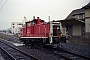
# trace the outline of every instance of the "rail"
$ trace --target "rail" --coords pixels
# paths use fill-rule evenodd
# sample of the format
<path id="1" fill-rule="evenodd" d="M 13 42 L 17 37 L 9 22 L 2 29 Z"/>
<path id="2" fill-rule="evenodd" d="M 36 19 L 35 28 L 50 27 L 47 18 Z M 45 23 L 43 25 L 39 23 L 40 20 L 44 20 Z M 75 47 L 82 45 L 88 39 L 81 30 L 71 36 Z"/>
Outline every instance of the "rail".
<path id="1" fill-rule="evenodd" d="M 88 57 L 77 54 L 73 53 L 68 51 L 62 50 L 55 48 L 49 47 L 48 49 L 47 47 L 45 48 L 37 47 L 39 48 L 52 53 L 57 55 L 65 59 L 66 60 L 77 60 L 75 59 L 82 60 L 90 60 L 90 58 Z"/>
<path id="2" fill-rule="evenodd" d="M 0 41 L 1 42 L 6 45 L 12 48 L 13 48 L 13 49 L 18 51 L 26 56 L 27 56 L 32 59 L 35 60 L 39 60 L 39 59 L 31 55 L 30 55 L 27 53 L 16 48 L 15 47 L 8 44 L 3 41 Z M 17 60 L 12 56 L 10 56 L 12 55 L 7 52 L 9 51 L 6 51 L 2 48 L 4 51 L 5 52 L 11 57 L 9 58 L 13 58 L 10 60 Z"/>
<path id="3" fill-rule="evenodd" d="M 4 49 L 1 47 L 0 48 L 7 56 L 8 54 L 8 58 L 12 60 L 17 60 L 15 58 Z"/>

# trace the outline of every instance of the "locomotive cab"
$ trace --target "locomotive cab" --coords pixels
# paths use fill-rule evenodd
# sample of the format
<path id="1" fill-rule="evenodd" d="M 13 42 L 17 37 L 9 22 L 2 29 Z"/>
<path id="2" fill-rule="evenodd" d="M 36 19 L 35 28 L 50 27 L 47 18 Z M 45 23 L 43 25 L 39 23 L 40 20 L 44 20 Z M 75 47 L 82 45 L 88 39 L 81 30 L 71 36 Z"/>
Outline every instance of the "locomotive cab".
<path id="1" fill-rule="evenodd" d="M 50 38 L 49 36 L 50 40 L 51 45 L 52 44 L 56 44 L 60 43 L 59 40 L 59 38 L 58 33 L 59 33 L 58 29 L 61 31 L 60 36 L 61 42 L 66 42 L 66 28 L 63 28 L 60 22 L 58 22 L 54 21 L 55 22 L 51 21 L 53 22 L 50 22 Z"/>

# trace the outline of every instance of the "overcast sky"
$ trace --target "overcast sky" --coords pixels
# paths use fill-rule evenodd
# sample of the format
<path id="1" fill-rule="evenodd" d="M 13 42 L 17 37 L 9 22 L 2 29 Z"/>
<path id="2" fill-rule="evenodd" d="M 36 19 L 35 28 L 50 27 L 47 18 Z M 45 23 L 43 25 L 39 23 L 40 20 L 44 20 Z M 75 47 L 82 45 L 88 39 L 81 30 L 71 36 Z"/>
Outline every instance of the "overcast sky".
<path id="1" fill-rule="evenodd" d="M 6 29 L 11 27 L 11 22 L 22 22 L 23 18 L 24 20 L 24 16 L 29 20 L 33 19 L 32 18 L 32 16 L 36 16 L 36 17 L 38 16 L 42 19 L 46 21 L 48 21 L 48 16 L 52 17 L 51 18 L 51 20 L 60 20 L 64 19 L 69 15 L 72 10 L 78 9 L 82 7 L 83 6 L 84 6 L 90 2 L 90 0 L 0 0 L 0 30 L 2 29 Z M 6 1 L 7 1 L 6 4 L 5 1 Z M 5 4 L 4 6 L 4 2 Z"/>

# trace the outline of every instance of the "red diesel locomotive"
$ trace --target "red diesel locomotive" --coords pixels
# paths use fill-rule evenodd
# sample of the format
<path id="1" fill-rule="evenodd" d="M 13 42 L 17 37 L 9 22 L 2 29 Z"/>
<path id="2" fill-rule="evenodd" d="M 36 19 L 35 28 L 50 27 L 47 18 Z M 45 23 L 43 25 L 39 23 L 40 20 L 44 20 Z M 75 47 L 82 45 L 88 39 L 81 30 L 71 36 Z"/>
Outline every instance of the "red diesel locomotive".
<path id="1" fill-rule="evenodd" d="M 21 39 L 24 43 L 26 45 L 38 45 L 42 46 L 47 45 L 59 44 L 60 42 L 59 41 L 58 34 L 58 30 L 59 28 L 61 32 L 60 36 L 60 40 L 64 42 L 66 41 L 66 30 L 64 27 L 63 29 L 60 22 L 52 21 L 48 22 L 44 22 L 44 20 L 41 20 L 38 16 L 37 19 L 34 19 L 31 21 L 26 22 L 25 26 L 22 28 L 22 35 Z"/>

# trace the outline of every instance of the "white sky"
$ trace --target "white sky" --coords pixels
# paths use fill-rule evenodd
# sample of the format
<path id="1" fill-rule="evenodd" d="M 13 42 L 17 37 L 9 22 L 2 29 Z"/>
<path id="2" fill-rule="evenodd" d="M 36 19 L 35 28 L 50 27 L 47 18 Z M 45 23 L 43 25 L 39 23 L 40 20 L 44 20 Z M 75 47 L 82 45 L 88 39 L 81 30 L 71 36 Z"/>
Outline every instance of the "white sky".
<path id="1" fill-rule="evenodd" d="M 2 29 L 6 29 L 11 27 L 11 22 L 19 22 L 17 21 L 22 22 L 24 16 L 29 20 L 33 19 L 32 18 L 32 16 L 36 16 L 36 17 L 38 16 L 42 19 L 46 21 L 48 21 L 48 16 L 52 17 L 51 18 L 51 20 L 60 20 L 64 19 L 69 15 L 72 10 L 78 9 L 82 7 L 83 6 L 84 6 L 90 2 L 90 0 L 7 0 L 6 4 L 3 6 L 3 4 L 4 4 L 6 0 L 0 0 L 0 30 Z M 1 10 L 2 5 L 3 7 Z"/>

